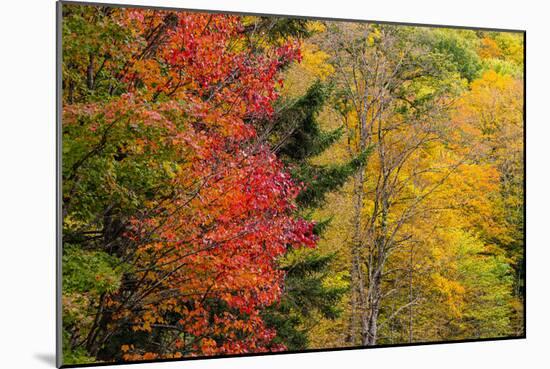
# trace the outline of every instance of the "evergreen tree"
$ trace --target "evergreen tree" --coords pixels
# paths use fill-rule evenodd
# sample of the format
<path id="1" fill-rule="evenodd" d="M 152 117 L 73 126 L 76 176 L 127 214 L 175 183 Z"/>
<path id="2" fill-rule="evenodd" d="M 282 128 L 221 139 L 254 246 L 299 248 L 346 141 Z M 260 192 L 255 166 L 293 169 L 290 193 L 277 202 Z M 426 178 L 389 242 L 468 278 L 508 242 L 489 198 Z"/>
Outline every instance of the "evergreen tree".
<path id="1" fill-rule="evenodd" d="M 368 151 L 364 152 L 344 164 L 322 165 L 313 164 L 311 159 L 325 151 L 341 138 L 344 131 L 342 127 L 327 132 L 320 127 L 317 117 L 330 95 L 331 87 L 318 81 L 311 85 L 305 94 L 292 103 L 279 110 L 274 122 L 269 123 L 271 130 L 269 141 L 279 157 L 291 170 L 293 178 L 298 182 L 303 183 L 304 187 L 297 199 L 300 212 L 310 219 L 313 210 L 323 204 L 327 194 L 340 188 L 367 159 Z M 327 286 L 325 280 L 329 272 L 329 266 L 336 254 L 323 255 L 317 250 L 306 249 L 298 251 L 289 251 L 279 267 L 286 272 L 285 287 L 285 294 L 279 303 L 268 308 L 264 314 L 264 320 L 278 331 L 275 343 L 282 343 L 290 350 L 298 350 L 307 348 L 307 327 L 315 323 L 315 315 L 330 319 L 338 318 L 340 312 L 337 307 L 340 300 L 347 289 L 340 286 Z M 313 231 L 320 237 L 330 222 L 330 218 L 317 221 Z"/>

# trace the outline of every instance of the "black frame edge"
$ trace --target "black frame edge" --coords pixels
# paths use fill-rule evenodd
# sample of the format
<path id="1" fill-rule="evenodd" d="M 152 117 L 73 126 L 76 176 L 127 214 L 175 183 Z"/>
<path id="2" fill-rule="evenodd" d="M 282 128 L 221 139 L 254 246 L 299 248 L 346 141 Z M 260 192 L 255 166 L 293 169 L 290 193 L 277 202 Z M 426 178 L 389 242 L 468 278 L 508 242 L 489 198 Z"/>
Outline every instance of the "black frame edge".
<path id="1" fill-rule="evenodd" d="M 62 12 L 63 2 L 59 0 L 56 4 L 56 60 L 55 67 L 56 89 L 56 130 L 55 128 L 56 139 L 56 223 L 56 318 L 55 322 L 56 326 L 56 346 L 55 365 L 59 368 L 63 366 L 62 328 L 62 200 L 62 188 L 61 183 L 62 177 L 61 173 L 62 169 L 62 130 L 61 126 L 62 112 Z"/>
<path id="2" fill-rule="evenodd" d="M 143 360 L 127 362 L 122 361 L 112 362 L 102 362 L 86 364 L 73 364 L 63 365 L 59 368 L 74 368 L 112 366 L 128 365 L 152 363 L 177 362 L 218 359 L 249 357 L 256 357 L 280 355 L 305 354 L 324 352 L 332 352 L 377 349 L 405 347 L 413 347 L 452 344 L 490 342 L 527 339 L 525 335 L 517 336 L 475 339 L 469 339 L 450 341 L 419 342 L 413 343 L 391 344 L 371 346 L 364 346 L 342 347 L 315 349 L 275 352 L 253 353 L 192 357 L 168 359 L 161 359 Z"/>
<path id="3" fill-rule="evenodd" d="M 502 32 L 525 33 L 525 30 L 519 29 L 494 28 L 488 27 L 465 26 L 421 23 L 389 21 L 385 21 L 369 19 L 349 18 L 338 18 L 315 16 L 296 15 L 268 13 L 262 13 L 238 11 L 207 9 L 161 6 L 112 3 L 98 2 L 90 2 L 74 0 L 57 0 L 63 4 L 87 5 L 92 6 L 105 6 L 121 8 L 127 8 L 148 9 L 164 11 L 182 11 L 202 13 L 238 15 L 253 16 L 278 17 L 318 20 L 366 23 L 371 23 L 393 25 L 418 27 L 441 28 L 448 28 L 470 30 Z"/>

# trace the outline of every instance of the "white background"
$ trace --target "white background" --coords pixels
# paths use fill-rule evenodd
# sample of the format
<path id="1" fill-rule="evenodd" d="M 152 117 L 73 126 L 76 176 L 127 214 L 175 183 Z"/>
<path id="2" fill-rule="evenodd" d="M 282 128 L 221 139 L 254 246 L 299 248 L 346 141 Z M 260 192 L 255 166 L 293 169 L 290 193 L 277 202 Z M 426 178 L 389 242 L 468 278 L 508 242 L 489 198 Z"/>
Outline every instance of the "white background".
<path id="1" fill-rule="evenodd" d="M 527 340 L 458 344 L 244 358 L 139 365 L 131 368 L 251 368 L 310 368 L 379 367 L 390 368 L 405 366 L 409 368 L 549 368 L 549 294 L 550 246 L 548 239 L 549 180 L 548 149 L 550 144 L 548 111 L 550 106 L 549 56 L 550 12 L 544 8 L 545 1 L 469 0 L 434 1 L 418 0 L 355 1 L 257 0 L 133 0 L 135 4 L 348 18 L 504 28 L 527 29 L 527 71 L 527 150 L 528 154 L 527 261 L 528 316 Z M 0 274 L 0 368 L 52 368 L 54 364 L 55 339 L 55 97 L 55 4 L 53 0 L 12 0 L 2 2 L 0 28 Z"/>

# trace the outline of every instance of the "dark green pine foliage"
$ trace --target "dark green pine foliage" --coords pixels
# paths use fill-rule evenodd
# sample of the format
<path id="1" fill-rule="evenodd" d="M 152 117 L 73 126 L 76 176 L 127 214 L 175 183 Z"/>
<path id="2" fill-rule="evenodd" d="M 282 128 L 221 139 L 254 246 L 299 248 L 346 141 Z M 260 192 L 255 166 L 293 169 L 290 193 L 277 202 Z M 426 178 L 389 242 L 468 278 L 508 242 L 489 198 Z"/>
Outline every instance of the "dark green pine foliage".
<path id="1" fill-rule="evenodd" d="M 309 31 L 307 26 L 308 20 L 295 18 L 281 17 L 260 17 L 256 23 L 246 26 L 244 32 L 250 35 L 259 34 L 266 35 L 270 43 L 278 43 L 281 39 L 285 39 L 289 37 L 306 38 L 311 36 L 311 32 Z"/>
<path id="2" fill-rule="evenodd" d="M 329 272 L 328 267 L 335 254 L 322 255 L 317 252 L 312 251 L 293 260 L 280 268 L 286 272 L 285 289 L 283 297 L 279 303 L 266 309 L 262 315 L 266 325 L 277 328 L 277 335 L 273 343 L 283 344 L 290 350 L 302 350 L 308 347 L 307 331 L 314 323 L 315 315 L 319 315 L 329 319 L 336 319 L 341 312 L 337 307 L 346 288 L 327 287 L 323 285 L 323 280 L 327 277 Z"/>
<path id="3" fill-rule="evenodd" d="M 294 178 L 305 186 L 297 199 L 300 210 L 309 219 L 314 209 L 325 203 L 325 195 L 340 188 L 358 169 L 367 160 L 368 152 L 364 153 L 344 164 L 316 165 L 311 163 L 311 159 L 323 152 L 340 139 L 344 131 L 342 127 L 329 131 L 322 130 L 317 120 L 318 115 L 329 97 L 332 89 L 328 86 L 316 81 L 302 97 L 280 109 L 275 121 L 270 124 L 272 130 L 269 139 L 277 155 L 289 167 Z M 328 287 L 324 282 L 329 272 L 329 265 L 336 255 L 332 254 L 324 255 L 316 250 L 300 250 L 304 252 L 296 253 L 289 251 L 288 257 L 281 262 L 281 268 L 286 272 L 284 296 L 279 303 L 266 309 L 264 316 L 266 323 L 278 330 L 275 342 L 284 344 L 288 350 L 302 350 L 308 347 L 307 331 L 318 317 L 333 319 L 339 316 L 338 303 L 347 289 L 339 287 Z M 323 231 L 329 226 L 331 218 L 317 221 L 313 232 L 322 238 Z"/>
<path id="4" fill-rule="evenodd" d="M 302 97 L 280 111 L 275 122 L 275 128 L 270 138 L 275 150 L 280 158 L 291 168 L 293 177 L 298 181 L 304 183 L 305 188 L 298 197 L 298 204 L 304 209 L 310 209 L 323 205 L 326 194 L 339 188 L 358 170 L 362 163 L 366 162 L 368 150 L 344 164 L 322 165 L 315 165 L 311 163 L 310 159 L 322 153 L 342 137 L 344 130 L 343 126 L 331 131 L 323 131 L 319 125 L 317 117 L 329 96 L 331 88 L 317 80 Z"/>

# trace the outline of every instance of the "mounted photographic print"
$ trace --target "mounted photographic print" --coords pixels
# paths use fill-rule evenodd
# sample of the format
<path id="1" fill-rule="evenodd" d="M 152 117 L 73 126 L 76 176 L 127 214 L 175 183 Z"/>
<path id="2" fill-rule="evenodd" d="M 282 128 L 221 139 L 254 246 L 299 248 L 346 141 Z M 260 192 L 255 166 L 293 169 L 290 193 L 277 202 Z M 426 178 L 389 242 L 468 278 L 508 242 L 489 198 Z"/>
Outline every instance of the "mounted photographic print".
<path id="1" fill-rule="evenodd" d="M 58 365 L 111 364 L 514 338 L 525 338 L 525 175 L 524 78 L 525 32 L 490 29 L 141 7 L 70 2 L 58 2 Z"/>

